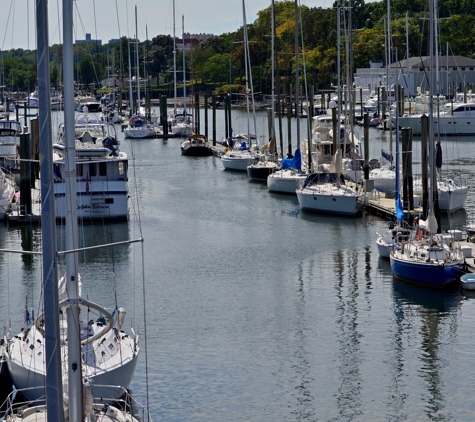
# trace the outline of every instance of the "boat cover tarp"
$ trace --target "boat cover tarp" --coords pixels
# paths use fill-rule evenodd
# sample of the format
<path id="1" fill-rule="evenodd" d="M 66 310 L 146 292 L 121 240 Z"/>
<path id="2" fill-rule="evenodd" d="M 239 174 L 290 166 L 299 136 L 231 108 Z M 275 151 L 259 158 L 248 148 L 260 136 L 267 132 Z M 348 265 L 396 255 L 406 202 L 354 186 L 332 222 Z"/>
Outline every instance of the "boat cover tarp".
<path id="1" fill-rule="evenodd" d="M 296 149 L 293 158 L 288 158 L 282 159 L 281 168 L 283 170 L 291 168 L 298 170 L 301 170 L 301 164 L 302 162 L 300 149 Z"/>

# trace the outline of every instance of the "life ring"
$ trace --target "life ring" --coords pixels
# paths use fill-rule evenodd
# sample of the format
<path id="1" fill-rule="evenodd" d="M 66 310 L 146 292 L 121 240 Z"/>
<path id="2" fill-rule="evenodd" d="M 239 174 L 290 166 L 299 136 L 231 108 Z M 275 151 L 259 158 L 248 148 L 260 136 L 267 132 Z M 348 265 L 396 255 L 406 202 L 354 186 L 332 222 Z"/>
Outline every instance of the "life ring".
<path id="1" fill-rule="evenodd" d="M 226 147 L 223 152 L 223 154 L 225 154 L 231 149 L 228 147 Z"/>

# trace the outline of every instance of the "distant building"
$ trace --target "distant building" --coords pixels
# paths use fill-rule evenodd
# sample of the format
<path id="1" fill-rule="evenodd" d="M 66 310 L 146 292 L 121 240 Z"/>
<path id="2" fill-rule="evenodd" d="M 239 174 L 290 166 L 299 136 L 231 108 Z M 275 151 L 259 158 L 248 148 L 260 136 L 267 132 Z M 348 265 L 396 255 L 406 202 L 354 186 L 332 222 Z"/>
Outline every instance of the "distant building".
<path id="1" fill-rule="evenodd" d="M 84 40 L 77 40 L 76 39 L 75 44 L 82 44 L 93 43 L 98 45 L 102 45 L 102 40 L 93 40 L 90 33 L 86 33 L 86 39 Z"/>
<path id="2" fill-rule="evenodd" d="M 185 49 L 188 50 L 192 48 L 192 47 L 200 44 L 210 38 L 215 36 L 212 34 L 195 34 L 185 33 L 184 35 L 185 45 Z M 182 51 L 183 49 L 183 38 L 177 38 L 175 43 L 177 51 Z"/>
<path id="3" fill-rule="evenodd" d="M 371 63 L 369 68 L 356 69 L 355 80 L 357 86 L 375 90 L 380 86 L 386 86 L 386 77 L 389 76 L 389 84 L 392 88 L 396 82 L 396 73 L 398 76 L 398 84 L 404 88 L 406 95 L 414 96 L 421 92 L 425 92 L 429 91 L 428 79 L 429 67 L 429 56 L 424 56 L 420 57 L 412 57 L 407 60 L 405 59 L 391 65 L 388 69 L 385 67 L 378 67 Z M 454 89 L 459 92 L 463 92 L 464 86 L 470 84 L 475 84 L 475 59 L 468 58 L 463 56 L 442 56 L 438 56 L 439 76 L 440 94 L 450 96 L 454 95 Z"/>

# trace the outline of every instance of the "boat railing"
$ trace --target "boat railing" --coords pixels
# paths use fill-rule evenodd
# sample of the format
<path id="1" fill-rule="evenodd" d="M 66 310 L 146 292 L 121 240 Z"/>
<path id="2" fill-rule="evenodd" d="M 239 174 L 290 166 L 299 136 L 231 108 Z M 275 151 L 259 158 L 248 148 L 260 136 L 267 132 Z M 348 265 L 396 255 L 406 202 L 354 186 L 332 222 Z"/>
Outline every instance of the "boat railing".
<path id="1" fill-rule="evenodd" d="M 33 406 L 46 405 L 46 398 L 44 395 L 39 397 L 37 400 L 18 400 L 18 397 L 25 397 L 25 392 L 39 390 L 44 390 L 44 386 L 38 386 L 36 387 L 32 387 L 20 389 L 14 389 L 7 397 L 4 402 L 0 405 L 0 409 L 4 409 L 5 414 L 8 415 L 15 413 L 17 414 L 23 412 L 21 411 L 25 409 Z"/>
<path id="2" fill-rule="evenodd" d="M 97 408 L 105 406 L 105 403 L 110 403 L 110 405 L 118 408 L 130 412 L 133 417 L 138 418 L 142 421 L 146 421 L 151 422 L 152 420 L 147 407 L 139 402 L 131 392 L 131 391 L 121 386 L 107 385 L 95 384 L 91 384 L 91 388 L 98 388 L 105 389 L 109 392 L 115 392 L 109 397 L 94 398 L 94 402 L 93 406 Z M 119 399 L 114 398 L 119 396 Z"/>

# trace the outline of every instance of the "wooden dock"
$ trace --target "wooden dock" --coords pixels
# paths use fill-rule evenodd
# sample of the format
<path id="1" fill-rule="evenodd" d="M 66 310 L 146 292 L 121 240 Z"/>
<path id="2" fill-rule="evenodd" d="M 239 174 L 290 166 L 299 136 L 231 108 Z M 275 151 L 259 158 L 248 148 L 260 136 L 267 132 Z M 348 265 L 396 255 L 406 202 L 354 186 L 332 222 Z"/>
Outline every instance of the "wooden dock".
<path id="1" fill-rule="evenodd" d="M 387 220 L 395 220 L 396 216 L 395 203 L 395 199 L 385 197 L 383 193 L 375 193 L 371 192 L 368 196 L 368 200 L 365 202 L 365 211 L 370 214 L 374 215 Z M 412 210 L 403 210 L 407 218 L 410 214 L 414 216 L 417 215 L 422 215 L 422 207 L 416 207 Z"/>

